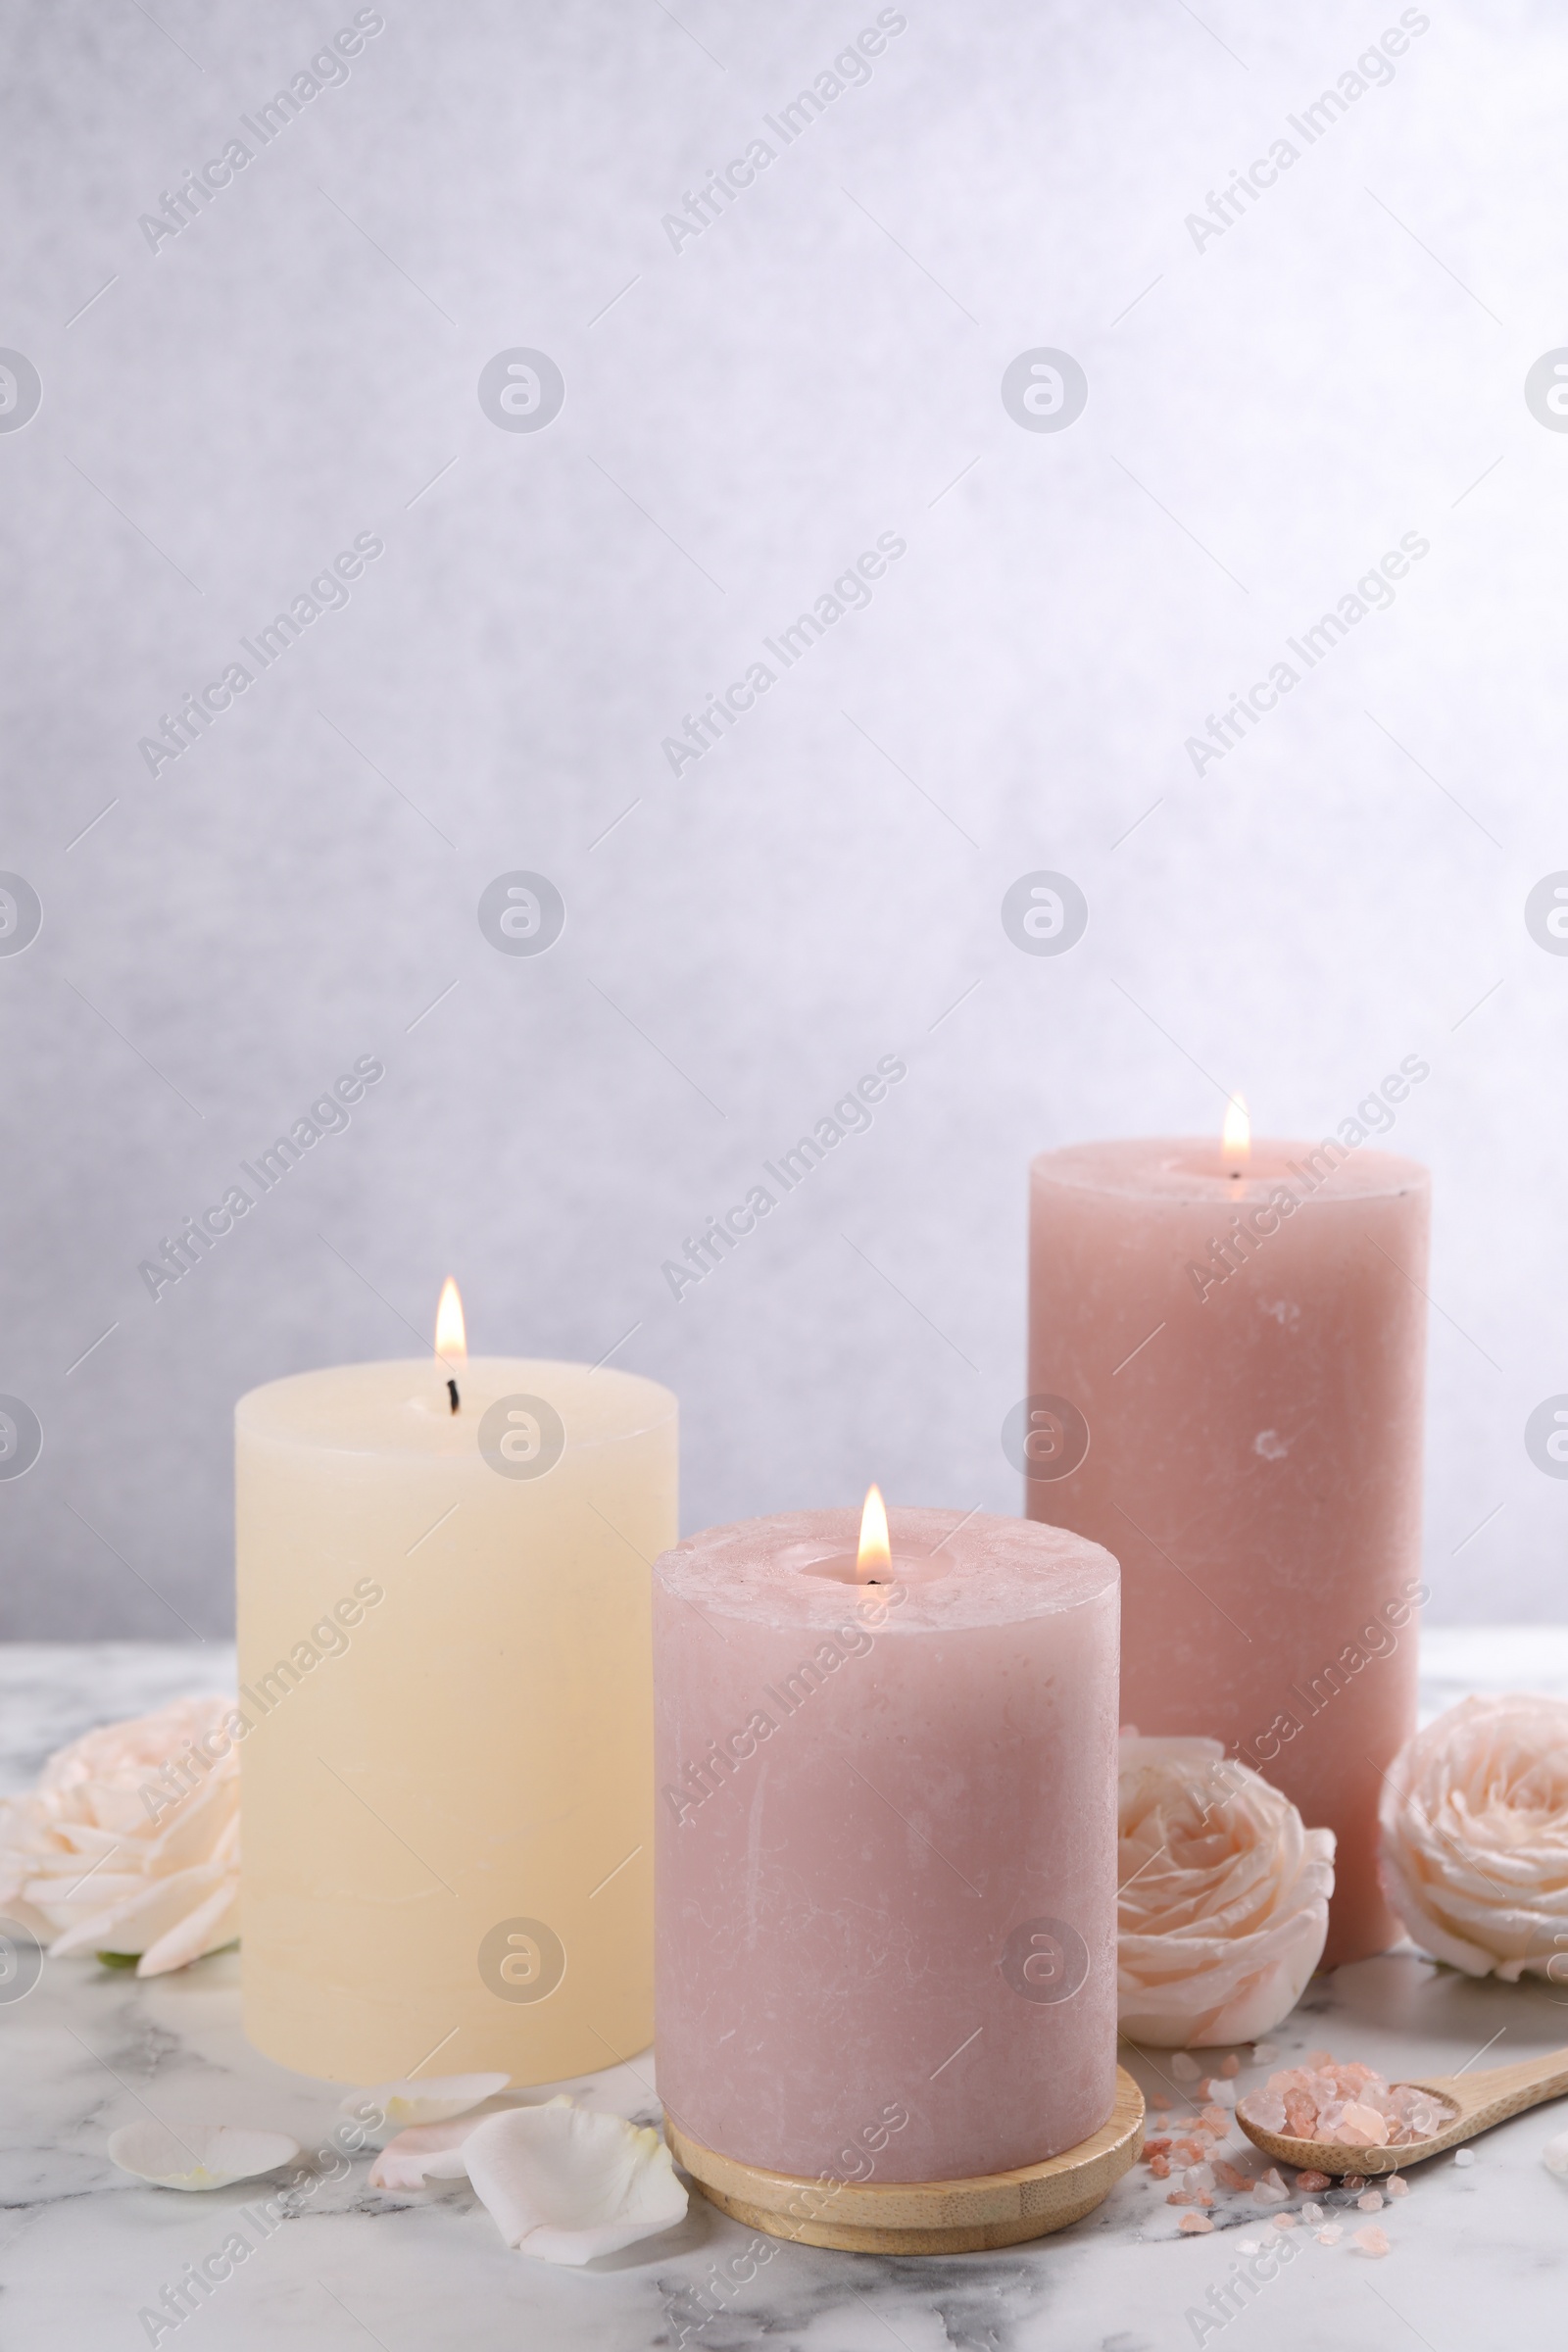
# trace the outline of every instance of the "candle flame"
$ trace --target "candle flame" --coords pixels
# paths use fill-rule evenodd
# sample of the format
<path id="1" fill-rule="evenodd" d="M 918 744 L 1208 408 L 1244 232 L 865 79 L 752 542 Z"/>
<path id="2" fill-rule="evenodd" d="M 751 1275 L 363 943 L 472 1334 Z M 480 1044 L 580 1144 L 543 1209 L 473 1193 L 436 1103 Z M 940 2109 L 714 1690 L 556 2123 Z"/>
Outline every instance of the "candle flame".
<path id="1" fill-rule="evenodd" d="M 863 1506 L 857 1560 L 857 1582 L 881 1582 L 891 1578 L 891 1559 L 888 1525 L 885 1506 L 879 1488 L 873 1483 L 868 1490 Z"/>
<path id="2" fill-rule="evenodd" d="M 436 1317 L 434 1348 L 438 1356 L 450 1364 L 466 1365 L 467 1356 L 465 1320 L 461 1297 L 454 1279 L 449 1276 L 445 1281 L 440 1296 Z"/>
<path id="3" fill-rule="evenodd" d="M 1230 1173 L 1239 1175 L 1245 1171 L 1250 1157 L 1250 1121 L 1245 1097 L 1238 1092 L 1229 1098 L 1223 1125 L 1221 1149 L 1222 1157 Z"/>

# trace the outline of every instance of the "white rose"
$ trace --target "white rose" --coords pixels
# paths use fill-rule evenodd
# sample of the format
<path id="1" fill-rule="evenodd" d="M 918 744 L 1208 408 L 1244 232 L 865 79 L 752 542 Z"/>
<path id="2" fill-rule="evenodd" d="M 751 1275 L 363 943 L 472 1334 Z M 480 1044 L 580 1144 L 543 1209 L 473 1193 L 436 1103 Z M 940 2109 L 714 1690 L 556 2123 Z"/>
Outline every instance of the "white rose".
<path id="1" fill-rule="evenodd" d="M 1174 2048 L 1255 2039 L 1289 2015 L 1317 1964 L 1326 1940 L 1335 1840 L 1331 1830 L 1306 1830 L 1295 1806 L 1253 1771 L 1226 1757 L 1219 1741 L 1200 1738 L 1160 1739 L 1125 1734 L 1120 1741 L 1118 2002 L 1121 2031 L 1133 2041 Z"/>
<path id="2" fill-rule="evenodd" d="M 1568 1981 L 1568 1703 L 1540 1695 L 1466 1698 L 1413 1737 L 1395 1759 L 1381 1793 L 1381 1869 L 1388 1897 L 1415 1940 L 1436 1957 L 1475 1977 L 1494 1972 L 1508 1983 L 1528 1972 L 1558 1982 Z"/>
<path id="3" fill-rule="evenodd" d="M 102 1951 L 139 1955 L 138 1976 L 165 1974 L 234 1940 L 238 1934 L 239 1779 L 234 1743 L 222 1727 L 235 1708 L 233 1699 L 217 1696 L 177 1700 L 151 1716 L 100 1727 L 51 1756 L 30 1795 L 0 1802 L 0 1907 L 42 1936 L 52 1936 L 51 1956 Z"/>

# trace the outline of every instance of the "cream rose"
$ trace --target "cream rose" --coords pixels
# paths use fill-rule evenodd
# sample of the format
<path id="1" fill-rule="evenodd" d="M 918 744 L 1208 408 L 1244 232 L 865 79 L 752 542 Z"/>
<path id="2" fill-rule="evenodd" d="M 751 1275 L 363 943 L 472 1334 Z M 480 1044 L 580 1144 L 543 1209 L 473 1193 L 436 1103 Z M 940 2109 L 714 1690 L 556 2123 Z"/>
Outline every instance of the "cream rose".
<path id="1" fill-rule="evenodd" d="M 1414 1939 L 1435 1957 L 1476 1977 L 1492 1973 L 1510 1983 L 1527 1973 L 1568 1982 L 1568 1703 L 1541 1695 L 1467 1697 L 1413 1737 L 1396 1758 L 1383 1788 L 1381 1864 L 1386 1893 Z"/>
<path id="2" fill-rule="evenodd" d="M 224 1726 L 235 1701 L 217 1696 L 179 1700 L 147 1717 L 105 1726 L 70 1743 L 49 1759 L 32 1793 L 0 1803 L 0 1909 L 46 1937 L 52 1957 L 101 1951 L 138 1955 L 138 1976 L 165 1974 L 234 1940 L 238 1934 L 239 1786 L 237 1753 Z"/>
<path id="3" fill-rule="evenodd" d="M 1127 1733 L 1120 1742 L 1118 1999 L 1120 2027 L 1129 2039 L 1163 2048 L 1252 2040 L 1280 2023 L 1294 2007 L 1319 1959 L 1326 1939 L 1335 1839 L 1328 1829 L 1306 1830 L 1295 1806 L 1255 1772 L 1226 1757 L 1217 1740 L 1142 1738 Z"/>

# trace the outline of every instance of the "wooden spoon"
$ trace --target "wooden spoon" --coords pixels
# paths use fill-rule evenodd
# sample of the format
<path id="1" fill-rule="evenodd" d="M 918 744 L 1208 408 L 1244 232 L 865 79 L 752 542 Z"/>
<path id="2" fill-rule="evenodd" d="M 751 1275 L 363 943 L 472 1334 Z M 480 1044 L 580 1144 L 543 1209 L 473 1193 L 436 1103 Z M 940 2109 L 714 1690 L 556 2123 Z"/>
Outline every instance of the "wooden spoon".
<path id="1" fill-rule="evenodd" d="M 1410 2079 L 1406 2085 L 1430 2093 L 1453 2111 L 1451 2121 L 1433 2134 L 1396 2146 L 1348 2144 L 1298 2138 L 1254 2127 L 1237 2107 L 1237 2123 L 1262 2151 L 1279 2162 L 1335 2176 L 1353 2174 L 1369 2176 L 1394 2173 L 1467 2139 L 1533 2106 L 1568 2093 L 1568 2048 L 1477 2074 Z"/>

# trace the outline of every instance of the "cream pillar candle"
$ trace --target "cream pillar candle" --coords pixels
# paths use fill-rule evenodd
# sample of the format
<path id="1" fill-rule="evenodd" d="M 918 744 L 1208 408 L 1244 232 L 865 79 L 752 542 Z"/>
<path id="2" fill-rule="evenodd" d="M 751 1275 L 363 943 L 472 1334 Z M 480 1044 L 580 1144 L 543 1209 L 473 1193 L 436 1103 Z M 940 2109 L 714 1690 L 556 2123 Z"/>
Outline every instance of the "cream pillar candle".
<path id="1" fill-rule="evenodd" d="M 1258 1770 L 1338 1841 L 1327 1965 L 1381 1949 L 1400 1933 L 1376 1881 L 1377 1802 L 1383 1772 L 1415 1725 L 1429 1184 L 1424 1167 L 1388 1152 L 1331 1145 L 1238 1140 L 1231 1153 L 1191 1139 L 1081 1144 L 1037 1157 L 1032 1166 L 1029 1397 L 1012 1440 L 1030 1512 L 1115 1547 L 1124 1575 L 1122 1713 L 1141 1733 L 1213 1735 Z M 1385 1084 L 1391 1102 L 1408 1093 L 1409 1069 Z"/>
<path id="2" fill-rule="evenodd" d="M 676 1534 L 676 1399 L 662 1387 L 614 1370 L 505 1357 L 449 1365 L 428 1357 L 305 1373 L 251 1392 L 236 1408 L 240 1706 L 249 1722 L 242 1752 L 242 1962 L 245 2031 L 263 2052 L 303 2073 L 358 2082 L 404 2077 L 428 2059 L 433 2073 L 503 2070 L 523 2083 L 563 2079 L 647 2046 L 652 2031 L 650 1561 Z M 447 1371 L 457 1377 L 461 1409 L 451 1410 Z"/>
<path id="3" fill-rule="evenodd" d="M 892 1512 L 891 1586 L 856 1582 L 857 1519 L 850 1510 L 799 1512 L 712 1530 L 668 1551 L 655 1566 L 657 1764 L 658 2080 L 666 2110 L 687 2134 L 720 2154 L 793 2174 L 895 2181 L 956 2178 L 1015 2168 L 1075 2145 L 1104 2124 L 1112 2104 L 1115 2061 L 1116 1561 L 1095 1544 L 1025 1521 L 927 1509 Z"/>

